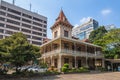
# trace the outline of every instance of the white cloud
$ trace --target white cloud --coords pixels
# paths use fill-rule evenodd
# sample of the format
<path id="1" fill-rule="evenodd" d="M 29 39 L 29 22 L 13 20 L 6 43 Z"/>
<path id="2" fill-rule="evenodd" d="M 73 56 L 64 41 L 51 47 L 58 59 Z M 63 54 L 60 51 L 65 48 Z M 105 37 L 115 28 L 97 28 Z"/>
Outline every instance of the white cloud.
<path id="1" fill-rule="evenodd" d="M 93 17 L 83 17 L 80 21 L 81 24 L 85 23 L 89 21 L 91 21 L 89 20 Z"/>
<path id="2" fill-rule="evenodd" d="M 103 15 L 107 15 L 111 13 L 112 11 L 109 9 L 105 9 L 101 11 L 102 16 Z"/>
<path id="3" fill-rule="evenodd" d="M 91 21 L 89 20 L 93 17 L 83 17 L 84 18 L 80 19 L 80 22 L 74 25 L 74 29 L 75 28 L 81 25 L 82 24 L 87 23 L 89 21 Z"/>
<path id="4" fill-rule="evenodd" d="M 74 27 L 75 28 L 79 26 L 78 24 L 75 24 Z"/>

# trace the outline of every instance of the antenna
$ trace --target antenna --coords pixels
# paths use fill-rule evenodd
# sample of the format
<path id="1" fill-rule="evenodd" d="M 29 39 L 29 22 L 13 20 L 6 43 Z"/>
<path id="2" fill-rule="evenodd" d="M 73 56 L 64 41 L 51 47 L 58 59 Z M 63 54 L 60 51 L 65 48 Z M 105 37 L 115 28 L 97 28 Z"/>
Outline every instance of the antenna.
<path id="1" fill-rule="evenodd" d="M 61 9 L 62 11 L 62 6 Z"/>
<path id="2" fill-rule="evenodd" d="M 0 0 L 0 6 L 2 2 L 2 1 L 3 0 Z"/>
<path id="3" fill-rule="evenodd" d="M 31 12 L 32 5 L 30 2 L 30 10 Z"/>
<path id="4" fill-rule="evenodd" d="M 13 0 L 13 5 L 15 5 L 15 0 Z"/>

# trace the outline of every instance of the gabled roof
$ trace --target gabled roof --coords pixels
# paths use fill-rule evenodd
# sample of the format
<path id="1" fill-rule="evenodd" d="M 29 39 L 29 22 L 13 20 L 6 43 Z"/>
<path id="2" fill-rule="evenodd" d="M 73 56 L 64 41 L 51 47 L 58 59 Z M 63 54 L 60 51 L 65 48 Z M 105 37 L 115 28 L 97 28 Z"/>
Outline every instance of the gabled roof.
<path id="1" fill-rule="evenodd" d="M 62 9 L 61 10 L 58 17 L 55 22 L 55 23 L 51 28 L 51 29 L 57 25 L 60 24 L 69 25 L 67 26 L 73 27 L 69 22 L 66 17 Z"/>

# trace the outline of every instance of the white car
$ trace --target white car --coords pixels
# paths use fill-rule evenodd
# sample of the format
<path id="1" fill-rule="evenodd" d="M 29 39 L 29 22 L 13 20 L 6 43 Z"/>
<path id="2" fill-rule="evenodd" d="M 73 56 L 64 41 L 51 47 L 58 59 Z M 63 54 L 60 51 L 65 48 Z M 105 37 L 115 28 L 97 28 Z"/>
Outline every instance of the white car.
<path id="1" fill-rule="evenodd" d="M 46 72 L 47 68 L 34 67 L 30 67 L 32 68 L 28 68 L 28 71 L 39 72 Z"/>
<path id="2" fill-rule="evenodd" d="M 18 70 L 22 71 L 26 70 L 31 66 L 22 66 L 24 67 L 19 67 Z"/>

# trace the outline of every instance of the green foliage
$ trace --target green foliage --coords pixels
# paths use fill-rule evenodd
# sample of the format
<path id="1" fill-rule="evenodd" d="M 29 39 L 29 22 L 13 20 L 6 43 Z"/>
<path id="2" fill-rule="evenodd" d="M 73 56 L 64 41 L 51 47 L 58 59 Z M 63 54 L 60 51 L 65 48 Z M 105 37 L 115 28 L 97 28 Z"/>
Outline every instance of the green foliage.
<path id="1" fill-rule="evenodd" d="M 69 64 L 67 63 L 65 63 L 62 68 L 62 72 L 68 72 L 69 68 Z"/>
<path id="2" fill-rule="evenodd" d="M 87 67 L 81 67 L 79 68 L 80 72 L 85 72 L 89 71 Z"/>
<path id="3" fill-rule="evenodd" d="M 103 40 L 102 41 L 104 42 L 105 46 L 103 46 L 103 50 L 106 52 L 109 52 L 104 54 L 107 54 L 111 56 L 112 54 L 113 55 L 112 58 L 119 58 L 120 54 L 120 29 L 114 29 L 112 30 L 103 36 Z M 110 54 L 111 54 L 111 55 L 110 55 Z"/>
<path id="4" fill-rule="evenodd" d="M 62 66 L 68 68 L 69 68 L 69 64 L 67 63 L 66 63 Z"/>
<path id="5" fill-rule="evenodd" d="M 62 72 L 67 72 L 68 70 L 68 68 L 66 67 L 62 67 Z"/>
<path id="6" fill-rule="evenodd" d="M 116 54 L 114 57 L 114 59 L 116 59 L 120 58 L 120 55 Z"/>
<path id="7" fill-rule="evenodd" d="M 97 40 L 101 39 L 102 37 L 102 36 L 106 35 L 104 34 L 108 32 L 107 31 L 104 27 L 105 26 L 100 26 L 99 28 L 91 32 L 89 38 L 90 42 L 93 43 Z"/>
<path id="8" fill-rule="evenodd" d="M 43 68 L 48 68 L 47 64 L 45 63 L 40 63 L 40 67 Z"/>
<path id="9" fill-rule="evenodd" d="M 103 27 L 101 27 L 91 33 L 90 36 L 89 40 L 95 44 L 101 46 L 103 50 L 105 57 L 106 58 L 113 58 L 111 59 L 116 58 L 120 58 L 119 55 L 120 57 L 120 29 L 113 29 L 106 33 L 106 32 Z"/>
<path id="10" fill-rule="evenodd" d="M 40 55 L 39 51 L 39 47 L 31 45 L 27 40 L 26 36 L 24 34 L 20 33 L 15 33 L 17 34 L 14 34 L 11 36 L 4 39 L 0 40 L 0 56 L 3 61 L 0 61 L 4 63 L 8 61 L 12 63 L 11 64 L 15 65 L 17 67 L 21 66 L 27 63 L 27 62 L 33 60 L 31 61 L 35 61 L 38 56 L 40 56 L 39 53 Z"/>

